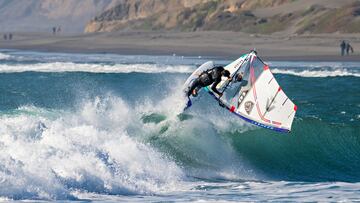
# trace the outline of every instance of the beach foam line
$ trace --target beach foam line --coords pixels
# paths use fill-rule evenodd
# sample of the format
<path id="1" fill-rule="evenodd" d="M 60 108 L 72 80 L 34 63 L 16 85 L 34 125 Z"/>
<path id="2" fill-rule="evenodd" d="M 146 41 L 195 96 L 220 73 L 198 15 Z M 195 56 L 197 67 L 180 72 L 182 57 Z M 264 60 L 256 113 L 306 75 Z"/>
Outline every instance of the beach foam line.
<path id="1" fill-rule="evenodd" d="M 116 64 L 114 65 L 98 64 L 80 63 L 64 62 L 54 62 L 50 63 L 24 64 L 16 64 L 12 65 L 6 64 L 0 64 L 0 73 L 6 73 L 27 72 L 31 71 L 36 72 L 79 72 L 102 73 L 130 73 L 134 72 L 143 73 L 192 73 L 194 68 L 192 66 L 180 65 L 168 65 L 146 64 Z"/>
<path id="2" fill-rule="evenodd" d="M 0 73 L 36 72 L 78 72 L 101 73 L 192 73 L 195 67 L 188 65 L 174 65 L 152 64 L 116 64 L 112 65 L 106 64 L 79 63 L 67 62 L 52 62 L 50 63 L 22 64 L 0 64 Z M 356 72 L 341 68 L 320 70 L 318 69 L 297 69 L 275 68 L 271 71 L 276 74 L 284 74 L 297 76 L 304 77 L 338 77 L 349 76 L 360 77 L 360 72 L 356 71 Z M 0 57 L 1 60 L 1 54 Z"/>
<path id="3" fill-rule="evenodd" d="M 360 77 L 360 73 L 355 73 L 345 69 L 325 70 L 298 70 L 300 71 L 285 69 L 280 69 L 274 68 L 276 69 L 272 69 L 272 72 L 276 74 L 285 74 L 298 76 L 303 77 L 338 77 L 349 76 Z"/>
<path id="4" fill-rule="evenodd" d="M 0 60 L 5 60 L 10 58 L 11 56 L 6 54 L 0 53 Z"/>

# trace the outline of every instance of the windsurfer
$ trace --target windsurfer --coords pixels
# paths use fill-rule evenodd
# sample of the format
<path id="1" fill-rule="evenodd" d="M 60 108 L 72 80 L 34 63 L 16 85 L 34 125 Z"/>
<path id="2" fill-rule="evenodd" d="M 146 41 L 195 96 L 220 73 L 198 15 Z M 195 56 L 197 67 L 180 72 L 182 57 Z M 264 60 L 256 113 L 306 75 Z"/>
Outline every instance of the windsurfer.
<path id="1" fill-rule="evenodd" d="M 224 69 L 224 67 L 220 66 L 216 67 L 202 73 L 198 78 L 196 78 L 190 87 L 188 93 L 187 91 L 187 96 L 193 95 L 192 96 L 196 97 L 199 90 L 203 87 L 204 87 L 208 86 L 212 84 L 211 89 L 221 97 L 222 93 L 218 91 L 216 87 L 221 81 L 221 77 L 223 76 L 229 78 L 227 79 L 231 79 L 229 71 Z"/>

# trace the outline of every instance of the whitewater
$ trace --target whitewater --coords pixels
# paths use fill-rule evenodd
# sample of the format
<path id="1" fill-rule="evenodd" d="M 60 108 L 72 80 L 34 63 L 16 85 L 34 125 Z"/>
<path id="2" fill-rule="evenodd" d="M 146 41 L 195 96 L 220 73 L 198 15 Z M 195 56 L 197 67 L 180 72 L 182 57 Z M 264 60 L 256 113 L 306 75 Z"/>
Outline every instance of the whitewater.
<path id="1" fill-rule="evenodd" d="M 184 81 L 200 64 L 212 59 L 217 65 L 226 65 L 230 60 L 206 57 L 160 56 L 130 56 L 111 54 L 75 54 L 30 52 L 0 49 L 0 201 L 32 200 L 101 201 L 129 201 L 133 202 L 174 201 L 182 202 L 201 201 L 360 201 L 360 62 L 268 62 L 276 78 L 290 98 L 299 106 L 291 134 L 277 133 L 246 123 L 224 110 L 206 94 L 201 94 L 189 111 L 179 115 L 183 106 L 181 88 Z"/>

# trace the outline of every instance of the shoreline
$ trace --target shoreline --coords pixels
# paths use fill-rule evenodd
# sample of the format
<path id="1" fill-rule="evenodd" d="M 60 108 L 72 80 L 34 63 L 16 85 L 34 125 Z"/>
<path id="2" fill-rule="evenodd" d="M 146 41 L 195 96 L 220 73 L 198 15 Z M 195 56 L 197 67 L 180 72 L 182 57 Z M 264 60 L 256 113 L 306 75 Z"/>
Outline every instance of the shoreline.
<path id="1" fill-rule="evenodd" d="M 0 40 L 0 49 L 47 52 L 72 53 L 103 53 L 127 55 L 168 55 L 214 57 L 221 59 L 234 59 L 251 50 L 255 47 L 259 54 L 264 60 L 275 61 L 316 61 L 331 62 L 360 61 L 360 56 L 356 49 L 360 46 L 360 35 L 328 35 L 298 36 L 291 38 L 280 36 L 254 36 L 242 33 L 210 31 L 212 32 L 195 32 L 189 33 L 167 32 L 132 32 L 102 33 L 75 35 L 54 36 L 46 33 L 14 33 L 14 40 L 10 41 Z M 350 38 L 355 51 L 354 55 L 344 56 L 339 55 L 340 49 L 332 44 L 344 38 Z"/>
<path id="2" fill-rule="evenodd" d="M 49 53 L 84 54 L 107 54 L 130 55 L 135 55 L 158 56 L 170 56 L 174 54 L 177 56 L 194 57 L 214 58 L 221 60 L 232 60 L 247 52 L 243 52 L 238 55 L 224 55 L 213 53 L 206 53 L 202 55 L 196 54 L 179 54 L 163 51 L 152 50 L 148 51 L 134 49 L 134 50 L 129 51 L 129 49 L 103 50 L 86 50 L 82 49 L 72 50 L 51 48 L 33 47 L 23 47 L 21 48 L 0 48 L 0 50 L 11 51 L 29 51 Z M 335 56 L 331 55 L 307 56 L 266 56 L 259 54 L 259 55 L 263 60 L 270 61 L 274 61 L 305 62 L 360 62 L 360 56 Z"/>

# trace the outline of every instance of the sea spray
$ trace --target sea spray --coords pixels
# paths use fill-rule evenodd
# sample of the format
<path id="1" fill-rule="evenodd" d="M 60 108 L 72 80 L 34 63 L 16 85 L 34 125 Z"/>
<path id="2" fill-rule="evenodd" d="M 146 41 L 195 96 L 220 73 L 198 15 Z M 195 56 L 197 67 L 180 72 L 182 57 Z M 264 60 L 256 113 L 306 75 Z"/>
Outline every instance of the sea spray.
<path id="1" fill-rule="evenodd" d="M 16 199 L 77 199 L 74 192 L 78 191 L 99 193 L 128 195 L 133 194 L 160 194 L 184 187 L 184 183 L 194 178 L 214 179 L 254 179 L 254 174 L 241 158 L 237 156 L 228 142 L 217 135 L 217 129 L 213 128 L 211 123 L 201 118 L 186 120 L 182 120 L 172 117 L 172 111 L 168 112 L 170 116 L 161 123 L 156 124 L 144 123 L 140 116 L 144 114 L 144 108 L 140 105 L 133 110 L 120 98 L 106 94 L 106 96 L 98 97 L 80 104 L 77 112 L 61 111 L 55 112 L 32 106 L 19 107 L 18 113 L 3 114 L 0 118 L 1 123 L 0 128 L 1 132 L 0 142 L 3 146 L 1 150 L 1 166 L 3 173 L 1 177 L 8 190 L 2 190 L 0 195 Z M 151 112 L 157 112 L 158 107 L 155 106 Z M 164 124 L 168 128 L 161 133 Z M 11 177 L 6 171 L 12 171 Z M 13 181 L 14 178 L 22 181 Z"/>
<path id="2" fill-rule="evenodd" d="M 126 109 L 126 105 L 120 100 L 112 101 L 105 101 L 106 107 L 97 99 L 94 101 L 83 105 L 79 112 L 62 115 L 53 120 L 47 118 L 27 114 L 21 115 L 2 115 L 0 128 L 1 157 L 1 179 L 7 189 L 0 190 L 2 196 L 6 196 L 15 199 L 67 199 L 73 190 L 91 191 L 98 193 L 125 194 L 149 194 L 170 188 L 184 175 L 181 169 L 169 159 L 145 144 L 134 141 L 125 131 L 127 117 L 131 117 Z"/>

